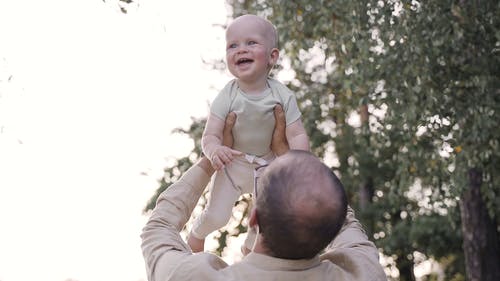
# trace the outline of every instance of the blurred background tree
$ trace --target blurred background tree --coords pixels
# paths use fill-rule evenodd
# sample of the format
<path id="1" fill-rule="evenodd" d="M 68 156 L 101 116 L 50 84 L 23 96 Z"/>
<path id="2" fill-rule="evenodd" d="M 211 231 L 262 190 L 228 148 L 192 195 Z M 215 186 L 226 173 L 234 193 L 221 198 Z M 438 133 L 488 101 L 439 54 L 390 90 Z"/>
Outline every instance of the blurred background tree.
<path id="1" fill-rule="evenodd" d="M 500 5 L 498 1 L 383 1 L 312 0 L 290 1 L 259 1 L 229 0 L 231 17 L 252 12 L 266 17 L 276 25 L 280 35 L 281 61 L 274 73 L 296 93 L 314 153 L 323 159 L 341 178 L 349 194 L 350 203 L 357 211 L 370 237 L 380 249 L 388 277 L 395 280 L 416 280 L 414 267 L 429 260 L 440 265 L 441 273 L 432 272 L 422 280 L 500 280 L 499 234 L 500 208 L 499 162 L 500 116 Z M 187 134 L 196 144 L 193 152 L 166 169 L 157 192 L 144 211 L 153 209 L 157 196 L 181 175 L 201 154 L 200 141 L 205 119 L 194 119 L 189 130 L 178 129 L 177 133 Z M 228 237 L 244 232 L 246 221 L 241 215 L 235 215 L 230 227 L 223 228 L 217 235 L 219 255 L 226 246 Z M 243 198 L 237 206 L 242 212 L 248 208 L 248 198 Z M 203 198 L 199 201 L 202 206 L 207 201 Z"/>
<path id="2" fill-rule="evenodd" d="M 121 13 L 127 14 L 129 9 L 130 9 L 130 6 L 135 4 L 137 6 L 139 1 L 129 0 L 101 0 L 105 3 L 108 3 L 115 6 Z"/>

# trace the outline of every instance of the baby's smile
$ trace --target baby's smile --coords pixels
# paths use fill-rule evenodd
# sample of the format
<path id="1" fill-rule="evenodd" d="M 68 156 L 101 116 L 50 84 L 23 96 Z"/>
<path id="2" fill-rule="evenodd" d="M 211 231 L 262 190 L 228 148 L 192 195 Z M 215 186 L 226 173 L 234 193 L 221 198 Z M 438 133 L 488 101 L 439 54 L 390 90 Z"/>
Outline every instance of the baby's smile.
<path id="1" fill-rule="evenodd" d="M 248 58 L 241 58 L 237 60 L 236 64 L 239 65 L 244 64 L 248 64 L 253 62 L 253 60 Z"/>

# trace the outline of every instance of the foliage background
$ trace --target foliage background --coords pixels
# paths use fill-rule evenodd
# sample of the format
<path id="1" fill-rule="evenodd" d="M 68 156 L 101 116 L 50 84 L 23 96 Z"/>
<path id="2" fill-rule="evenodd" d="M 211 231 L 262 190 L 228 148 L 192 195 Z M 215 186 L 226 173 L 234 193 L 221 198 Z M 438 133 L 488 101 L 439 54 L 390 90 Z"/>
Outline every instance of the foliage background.
<path id="1" fill-rule="evenodd" d="M 349 193 L 350 203 L 357 211 L 370 237 L 380 249 L 388 278 L 396 280 L 415 280 L 414 268 L 427 260 L 439 265 L 441 270 L 427 273 L 423 280 L 466 280 L 495 280 L 499 273 L 474 273 L 472 264 L 485 266 L 482 260 L 470 253 L 470 248 L 489 258 L 491 265 L 499 264 L 498 254 L 500 211 L 499 159 L 500 119 L 500 4 L 496 1 L 348 1 L 344 0 L 316 1 L 234 1 L 228 1 L 232 18 L 249 12 L 268 17 L 276 26 L 280 35 L 281 61 L 274 74 L 285 78 L 288 86 L 296 93 L 314 153 L 323 158 L 341 178 Z M 205 119 L 195 119 L 188 130 L 179 129 L 175 132 L 189 135 L 196 145 L 193 152 L 166 169 L 157 193 L 149 202 L 145 210 L 153 208 L 157 196 L 181 175 L 201 153 L 200 139 Z M 226 246 L 228 237 L 243 233 L 246 225 L 245 216 L 236 211 L 233 221 L 217 235 L 219 255 Z M 245 212 L 249 204 L 246 197 L 236 207 Z M 484 221 L 485 228 L 471 226 L 470 221 Z M 213 67 L 223 70 L 223 61 L 212 61 Z M 479 192 L 473 199 L 468 196 L 475 186 Z M 200 206 L 207 200 L 202 198 Z"/>

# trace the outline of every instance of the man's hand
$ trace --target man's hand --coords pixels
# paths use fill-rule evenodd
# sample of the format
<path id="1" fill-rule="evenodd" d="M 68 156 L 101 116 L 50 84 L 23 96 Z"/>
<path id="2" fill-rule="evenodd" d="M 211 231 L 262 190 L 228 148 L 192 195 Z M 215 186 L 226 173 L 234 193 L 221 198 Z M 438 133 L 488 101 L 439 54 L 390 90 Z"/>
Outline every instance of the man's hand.
<path id="1" fill-rule="evenodd" d="M 285 154 L 289 149 L 288 142 L 286 136 L 286 119 L 285 114 L 281 105 L 277 104 L 274 109 L 274 114 L 276 122 L 272 137 L 271 146 L 271 150 L 278 156 Z"/>
<path id="2" fill-rule="evenodd" d="M 230 112 L 227 116 L 225 120 L 225 126 L 224 124 L 223 134 L 222 145 L 226 146 L 231 148 L 233 145 L 233 141 L 234 141 L 232 132 L 232 128 L 233 128 L 236 121 L 237 116 L 234 112 Z"/>

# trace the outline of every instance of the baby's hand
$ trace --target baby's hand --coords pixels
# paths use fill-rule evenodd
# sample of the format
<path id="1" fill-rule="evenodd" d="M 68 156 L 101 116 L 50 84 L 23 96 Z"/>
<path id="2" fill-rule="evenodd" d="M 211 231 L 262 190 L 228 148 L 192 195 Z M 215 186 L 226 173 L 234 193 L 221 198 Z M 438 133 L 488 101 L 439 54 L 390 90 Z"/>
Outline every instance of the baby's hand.
<path id="1" fill-rule="evenodd" d="M 211 158 L 212 167 L 216 170 L 218 170 L 222 169 L 225 165 L 230 163 L 234 158 L 234 157 L 242 155 L 242 152 L 235 150 L 232 149 L 226 146 L 218 146 L 220 147 L 216 148 Z"/>

